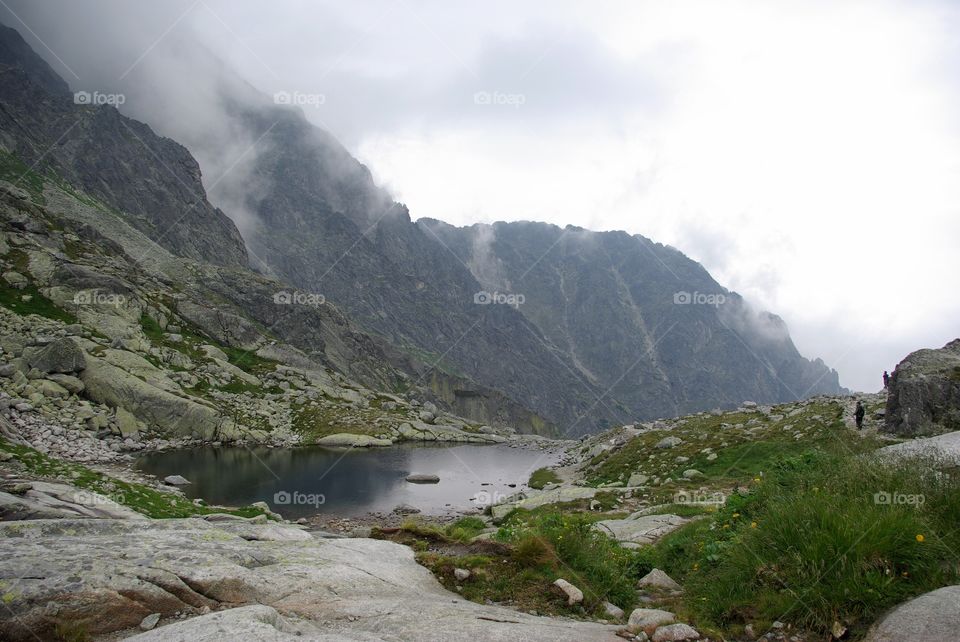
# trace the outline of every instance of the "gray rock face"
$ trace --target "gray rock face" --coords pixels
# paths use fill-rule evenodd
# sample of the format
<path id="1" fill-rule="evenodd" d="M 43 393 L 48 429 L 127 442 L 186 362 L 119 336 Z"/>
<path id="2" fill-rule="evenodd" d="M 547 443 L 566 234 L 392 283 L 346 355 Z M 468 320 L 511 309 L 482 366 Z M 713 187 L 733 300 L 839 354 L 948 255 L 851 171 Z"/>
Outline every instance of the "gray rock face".
<path id="1" fill-rule="evenodd" d="M 949 586 L 925 594 L 911 600 L 895 608 L 880 620 L 867 635 L 863 642 L 903 642 L 909 640 L 928 642 L 953 642 L 960 639 L 960 586 Z"/>
<path id="2" fill-rule="evenodd" d="M 213 523 L 198 519 L 165 520 L 45 520 L 0 524 L 0 578 L 4 583 L 6 608 L 0 615 L 0 638 L 16 642 L 51 638 L 58 622 L 75 622 L 95 637 L 117 631 L 137 631 L 144 618 L 157 612 L 166 617 L 178 612 L 200 615 L 208 609 L 219 612 L 163 626 L 133 638 L 142 642 L 158 640 L 224 641 L 246 639 L 281 640 L 465 640 L 591 642 L 616 640 L 614 626 L 530 616 L 507 608 L 475 604 L 445 590 L 427 569 L 417 564 L 410 548 L 389 542 L 365 539 L 320 540 L 295 527 L 231 522 Z M 52 601 L 59 606 L 54 611 L 46 607 Z"/>
<path id="3" fill-rule="evenodd" d="M 44 373 L 57 373 L 68 374 L 82 371 L 86 366 L 86 358 L 82 349 L 72 340 L 68 338 L 60 338 L 41 348 L 32 347 L 25 350 L 25 357 L 30 367 L 35 368 Z"/>
<path id="4" fill-rule="evenodd" d="M 960 429 L 960 339 L 956 339 L 940 349 L 923 349 L 912 353 L 898 364 L 891 377 L 885 415 L 885 431 L 901 436 L 926 436 Z"/>
<path id="5" fill-rule="evenodd" d="M 224 429 L 226 422 L 213 408 L 171 393 L 153 385 L 103 360 L 90 357 L 81 376 L 89 399 L 117 408 L 122 408 L 149 424 L 161 427 L 170 434 L 212 439 L 218 436 Z"/>

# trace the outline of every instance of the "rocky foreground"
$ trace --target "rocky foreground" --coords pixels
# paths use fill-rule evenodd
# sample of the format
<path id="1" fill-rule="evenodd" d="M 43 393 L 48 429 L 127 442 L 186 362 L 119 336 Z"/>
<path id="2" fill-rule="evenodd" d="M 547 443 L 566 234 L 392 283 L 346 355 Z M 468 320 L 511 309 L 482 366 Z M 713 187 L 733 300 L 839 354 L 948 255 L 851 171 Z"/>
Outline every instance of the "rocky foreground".
<path id="1" fill-rule="evenodd" d="M 0 639 L 18 640 L 51 639 L 71 628 L 95 635 L 117 632 L 136 640 L 207 640 L 246 639 L 273 640 L 558 640 L 562 641 L 613 640 L 616 627 L 526 615 L 506 608 L 473 604 L 442 588 L 430 572 L 416 563 L 411 549 L 394 543 L 367 539 L 323 539 L 290 525 L 192 519 L 154 521 L 106 519 L 102 520 L 42 520 L 0 523 L 0 566 L 3 570 L 3 600 L 9 613 L 0 622 Z"/>

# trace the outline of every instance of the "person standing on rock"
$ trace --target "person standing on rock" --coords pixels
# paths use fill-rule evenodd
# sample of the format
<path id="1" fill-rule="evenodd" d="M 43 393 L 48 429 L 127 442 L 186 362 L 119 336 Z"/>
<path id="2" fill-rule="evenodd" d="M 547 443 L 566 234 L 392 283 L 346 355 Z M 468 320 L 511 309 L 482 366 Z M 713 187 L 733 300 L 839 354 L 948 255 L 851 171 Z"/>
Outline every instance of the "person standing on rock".
<path id="1" fill-rule="evenodd" d="M 854 417 L 855 415 L 856 426 L 858 430 L 862 429 L 863 421 L 865 413 L 865 408 L 861 400 L 858 400 L 856 406 Z"/>
<path id="2" fill-rule="evenodd" d="M 883 375 L 883 382 L 884 390 L 888 388 L 890 376 L 888 372 L 884 370 Z"/>

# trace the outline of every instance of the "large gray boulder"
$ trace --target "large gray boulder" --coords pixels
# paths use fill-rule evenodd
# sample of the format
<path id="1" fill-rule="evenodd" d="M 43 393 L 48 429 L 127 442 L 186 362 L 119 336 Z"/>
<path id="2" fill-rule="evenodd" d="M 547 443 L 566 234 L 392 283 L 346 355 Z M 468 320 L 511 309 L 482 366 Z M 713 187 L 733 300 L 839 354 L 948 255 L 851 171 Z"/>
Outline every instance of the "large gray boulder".
<path id="1" fill-rule="evenodd" d="M 81 371 L 86 367 L 86 356 L 82 349 L 70 338 L 59 338 L 42 347 L 32 347 L 25 349 L 24 355 L 30 367 L 35 368 L 44 373 L 59 373 L 68 374 Z"/>
<path id="2" fill-rule="evenodd" d="M 178 396 L 149 383 L 120 368 L 95 357 L 87 357 L 87 366 L 81 374 L 87 396 L 96 402 L 127 410 L 139 419 L 171 435 L 186 436 L 208 439 L 231 437 L 227 433 L 231 428 L 228 422 L 214 409 L 193 400 Z"/>
<path id="3" fill-rule="evenodd" d="M 891 377 L 885 415 L 885 431 L 902 436 L 927 436 L 960 429 L 960 339 L 955 339 L 941 349 L 923 349 L 912 353 L 898 364 Z"/>
<path id="4" fill-rule="evenodd" d="M 911 600 L 895 608 L 880 620 L 867 635 L 863 642 L 899 642 L 912 641 L 935 642 L 954 642 L 960 638 L 960 586 L 948 586 L 925 594 Z"/>
<path id="5" fill-rule="evenodd" d="M 162 615 L 159 628 L 135 638 L 144 642 L 155 640 L 235 641 L 241 639 L 289 640 L 297 639 L 452 641 L 466 640 L 579 642 L 616 641 L 616 626 L 532 616 L 503 607 L 469 602 L 443 588 L 428 570 L 416 563 L 412 549 L 391 542 L 368 539 L 321 540 L 294 526 L 229 522 L 212 523 L 199 519 L 165 520 L 41 520 L 0 524 L 0 580 L 4 587 L 5 608 L 0 613 L 0 639 L 16 642 L 51 638 L 58 623 L 73 623 L 93 637 L 138 633 L 141 620 L 154 612 Z M 163 625 L 177 611 L 191 616 L 240 606 L 245 608 Z"/>

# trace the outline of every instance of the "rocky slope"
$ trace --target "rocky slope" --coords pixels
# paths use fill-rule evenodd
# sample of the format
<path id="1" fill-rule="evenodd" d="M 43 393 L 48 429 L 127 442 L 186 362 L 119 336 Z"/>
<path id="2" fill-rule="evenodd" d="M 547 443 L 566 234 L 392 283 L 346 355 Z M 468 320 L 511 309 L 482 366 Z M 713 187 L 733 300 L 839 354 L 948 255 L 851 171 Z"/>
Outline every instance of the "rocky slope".
<path id="1" fill-rule="evenodd" d="M 930 435 L 951 431 L 960 430 L 960 339 L 955 339 L 940 349 L 924 349 L 913 352 L 898 364 L 891 377 L 886 412 L 886 432 L 908 437 Z"/>

